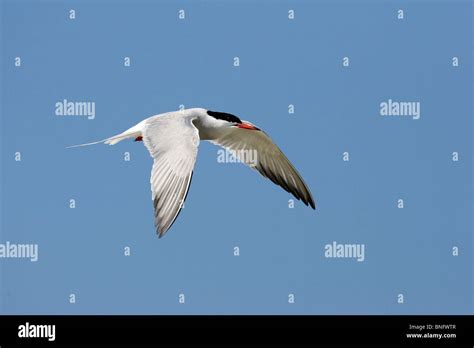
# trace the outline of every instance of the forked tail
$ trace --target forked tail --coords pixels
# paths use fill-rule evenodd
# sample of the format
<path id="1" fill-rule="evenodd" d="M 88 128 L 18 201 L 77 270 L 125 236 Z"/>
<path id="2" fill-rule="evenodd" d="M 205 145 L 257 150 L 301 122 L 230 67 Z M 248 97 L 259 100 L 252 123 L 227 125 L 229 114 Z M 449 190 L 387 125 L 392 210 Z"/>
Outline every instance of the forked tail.
<path id="1" fill-rule="evenodd" d="M 110 145 L 113 145 L 125 139 L 130 138 L 136 138 L 140 136 L 141 136 L 141 132 L 131 129 L 128 130 L 118 135 L 105 139 L 102 140 L 89 143 L 82 144 L 69 146 L 65 148 L 72 148 L 86 146 L 102 143 Z"/>

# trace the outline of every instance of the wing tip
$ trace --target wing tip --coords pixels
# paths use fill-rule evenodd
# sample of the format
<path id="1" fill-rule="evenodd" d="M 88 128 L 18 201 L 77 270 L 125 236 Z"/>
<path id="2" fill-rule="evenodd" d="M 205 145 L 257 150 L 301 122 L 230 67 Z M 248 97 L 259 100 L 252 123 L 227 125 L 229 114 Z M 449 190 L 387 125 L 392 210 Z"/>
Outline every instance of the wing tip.
<path id="1" fill-rule="evenodd" d="M 308 199 L 301 198 L 302 202 L 307 206 L 313 209 L 314 210 L 316 210 L 316 205 L 312 197 L 311 197 Z M 298 199 L 300 199 L 299 197 Z"/>
<path id="2" fill-rule="evenodd" d="M 192 180 L 193 175 L 193 171 L 190 171 L 192 172 L 188 175 L 187 180 L 186 190 L 184 194 L 184 198 L 183 198 L 177 202 L 179 202 L 179 207 L 175 215 L 171 221 L 171 222 L 167 221 L 164 225 L 160 225 L 160 221 L 155 217 L 155 221 L 156 233 L 158 234 L 158 238 L 161 239 L 173 225 L 177 219 L 182 210 L 185 201 L 189 192 L 189 190 Z M 153 201 L 154 203 L 154 208 L 156 212 L 156 210 L 158 202 L 158 198 L 156 196 Z"/>
<path id="3" fill-rule="evenodd" d="M 160 239 L 165 235 L 169 228 L 166 228 L 162 226 L 157 226 L 156 228 L 156 232 L 158 236 L 158 239 Z"/>

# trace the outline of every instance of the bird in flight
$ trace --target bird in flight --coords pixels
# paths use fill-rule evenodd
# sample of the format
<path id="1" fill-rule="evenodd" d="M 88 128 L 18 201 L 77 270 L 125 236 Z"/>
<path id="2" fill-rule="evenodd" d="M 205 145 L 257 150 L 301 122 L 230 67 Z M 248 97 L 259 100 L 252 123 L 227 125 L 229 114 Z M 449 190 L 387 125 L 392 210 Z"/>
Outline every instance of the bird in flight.
<path id="1" fill-rule="evenodd" d="M 78 147 L 102 143 L 113 145 L 125 139 L 131 138 L 144 143 L 154 161 L 150 178 L 156 230 L 159 238 L 165 235 L 180 213 L 188 192 L 197 156 L 199 140 L 207 140 L 226 149 L 237 157 L 244 158 L 245 151 L 252 151 L 257 155 L 251 160 L 241 160 L 246 164 L 291 194 L 299 200 L 315 209 L 315 204 L 311 192 L 298 172 L 283 153 L 266 133 L 248 121 L 243 120 L 232 114 L 212 111 L 200 108 L 194 108 L 185 110 L 165 113 L 153 116 L 146 119 L 122 133 L 103 140 L 69 147 Z"/>

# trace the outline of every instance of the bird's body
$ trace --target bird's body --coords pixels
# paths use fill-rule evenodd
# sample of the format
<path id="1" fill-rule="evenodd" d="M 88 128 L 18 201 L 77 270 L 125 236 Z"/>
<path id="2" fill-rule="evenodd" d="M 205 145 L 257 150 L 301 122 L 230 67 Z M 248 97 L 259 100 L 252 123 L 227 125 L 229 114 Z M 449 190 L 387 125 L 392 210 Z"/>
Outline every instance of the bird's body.
<path id="1" fill-rule="evenodd" d="M 154 160 L 150 181 L 155 212 L 155 223 L 159 237 L 163 236 L 171 226 L 180 212 L 190 186 L 194 166 L 197 156 L 199 141 L 206 140 L 233 152 L 237 157 L 245 151 L 254 151 L 257 155 L 257 161 L 246 164 L 257 170 L 264 176 L 294 195 L 298 199 L 315 209 L 315 203 L 309 190 L 301 177 L 293 166 L 281 151 L 264 132 L 249 122 L 242 120 L 231 114 L 211 111 L 200 108 L 194 108 L 178 111 L 165 113 L 150 117 L 144 120 L 120 134 L 97 142 L 73 146 L 82 146 L 102 143 L 113 145 L 125 139 L 130 138 L 143 142 Z"/>

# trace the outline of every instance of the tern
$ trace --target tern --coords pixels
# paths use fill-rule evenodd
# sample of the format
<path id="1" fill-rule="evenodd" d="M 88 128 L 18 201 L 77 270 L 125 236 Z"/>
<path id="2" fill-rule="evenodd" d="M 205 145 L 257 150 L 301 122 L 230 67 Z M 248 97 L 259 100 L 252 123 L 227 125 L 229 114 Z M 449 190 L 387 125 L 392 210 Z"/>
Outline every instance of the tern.
<path id="1" fill-rule="evenodd" d="M 160 239 L 169 230 L 181 211 L 189 189 L 198 152 L 198 147 L 200 140 L 205 140 L 222 147 L 233 154 L 245 164 L 256 170 L 263 176 L 278 185 L 308 206 L 315 209 L 315 204 L 311 192 L 298 172 L 284 154 L 265 132 L 251 123 L 229 113 L 212 111 L 201 108 L 192 108 L 183 110 L 164 113 L 149 117 L 134 126 L 119 134 L 106 139 L 90 143 L 71 146 L 69 148 L 103 143 L 113 145 L 125 139 L 131 138 L 137 141 L 142 141 L 153 159 L 153 164 L 150 179 L 156 231 Z M 245 160 L 245 151 L 253 151 L 256 155 L 256 160 L 252 161 Z"/>

